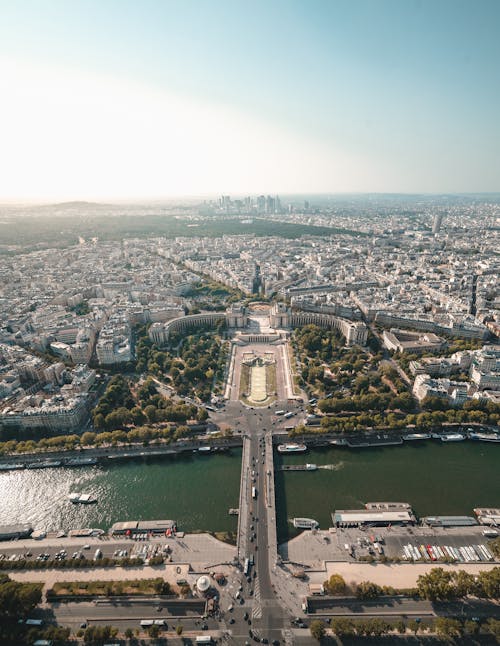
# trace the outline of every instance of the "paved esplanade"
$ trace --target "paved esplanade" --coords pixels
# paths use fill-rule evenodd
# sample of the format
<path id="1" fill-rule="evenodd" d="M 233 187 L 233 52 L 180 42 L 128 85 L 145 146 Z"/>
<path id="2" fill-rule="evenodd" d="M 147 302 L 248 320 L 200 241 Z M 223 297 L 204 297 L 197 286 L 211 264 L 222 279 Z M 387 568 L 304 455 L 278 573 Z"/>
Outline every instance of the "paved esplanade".
<path id="1" fill-rule="evenodd" d="M 281 418 L 277 418 L 274 411 L 280 409 L 299 411 L 300 402 L 291 400 L 292 380 L 288 358 L 288 345 L 285 339 L 268 343 L 253 338 L 248 342 L 239 342 L 233 346 L 228 379 L 226 413 L 231 416 L 243 437 L 242 466 L 240 492 L 240 508 L 237 545 L 239 562 L 243 566 L 247 558 L 255 563 L 249 570 L 250 579 L 245 581 L 241 592 L 250 616 L 251 628 L 238 619 L 230 632 L 232 641 L 242 643 L 250 638 L 250 632 L 270 641 L 277 639 L 291 644 L 290 618 L 296 615 L 301 607 L 286 599 L 283 590 L 286 576 L 280 565 L 277 546 L 275 494 L 274 486 L 273 437 L 272 430 Z M 270 406 L 247 406 L 238 401 L 240 389 L 241 359 L 243 353 L 251 351 L 258 355 L 273 353 L 276 363 L 276 390 L 277 400 Z M 269 330 L 264 328 L 265 318 L 260 314 L 250 319 L 250 327 L 256 332 L 267 334 Z M 253 589 L 253 599 L 249 596 Z"/>

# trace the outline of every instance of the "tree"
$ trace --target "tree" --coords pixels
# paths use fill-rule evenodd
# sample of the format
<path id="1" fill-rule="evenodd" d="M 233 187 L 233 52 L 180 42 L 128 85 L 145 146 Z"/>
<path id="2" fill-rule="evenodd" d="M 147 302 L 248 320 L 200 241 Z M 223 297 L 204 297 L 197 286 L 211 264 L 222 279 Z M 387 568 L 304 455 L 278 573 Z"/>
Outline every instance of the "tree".
<path id="1" fill-rule="evenodd" d="M 366 581 L 358 584 L 356 588 L 356 596 L 360 599 L 372 599 L 376 598 L 382 594 L 382 588 L 373 582 Z"/>
<path id="2" fill-rule="evenodd" d="M 369 620 L 370 634 L 376 637 L 379 637 L 385 634 L 389 631 L 391 627 L 387 622 L 382 619 L 378 618 L 373 618 Z"/>
<path id="3" fill-rule="evenodd" d="M 24 583 L 13 581 L 6 575 L 0 573 L 0 618 L 6 618 L 16 617 L 29 614 L 40 602 L 42 597 L 40 584 Z"/>
<path id="4" fill-rule="evenodd" d="M 132 639 L 134 635 L 134 633 L 132 629 L 131 628 L 127 628 L 124 633 L 126 639 Z"/>
<path id="5" fill-rule="evenodd" d="M 182 624 L 178 624 L 175 630 L 177 635 L 179 636 L 181 635 L 183 631 L 183 627 Z"/>
<path id="6" fill-rule="evenodd" d="M 310 625 L 310 632 L 313 637 L 314 638 L 319 641 L 325 636 L 326 632 L 326 628 L 324 622 L 320 620 L 313 620 Z"/>
<path id="7" fill-rule="evenodd" d="M 490 549 L 497 558 L 500 558 L 500 537 L 499 537 L 489 541 L 489 547 Z"/>
<path id="8" fill-rule="evenodd" d="M 328 580 L 324 582 L 324 587 L 328 594 L 332 594 L 332 595 L 344 593 L 346 588 L 346 583 L 344 579 L 341 575 L 337 574 L 333 574 Z"/>
<path id="9" fill-rule="evenodd" d="M 462 624 L 459 620 L 453 619 L 446 617 L 437 617 L 435 622 L 435 626 L 436 634 L 440 637 L 448 640 L 452 640 L 456 637 L 462 636 L 463 630 Z"/>
<path id="10" fill-rule="evenodd" d="M 411 620 L 408 625 L 409 630 L 415 634 L 413 635 L 417 635 L 420 625 L 416 620 Z"/>
<path id="11" fill-rule="evenodd" d="M 478 594 L 483 597 L 495 599 L 500 598 L 500 567 L 495 567 L 488 571 L 481 571 L 477 578 L 477 586 Z"/>
<path id="12" fill-rule="evenodd" d="M 149 627 L 148 633 L 151 638 L 155 639 L 159 637 L 160 629 L 158 625 L 153 625 Z"/>
<path id="13" fill-rule="evenodd" d="M 339 617 L 331 619 L 330 626 L 335 635 L 339 637 L 343 637 L 352 636 L 355 634 L 355 628 L 354 623 L 351 619 L 344 617 Z"/>
<path id="14" fill-rule="evenodd" d="M 93 445 L 95 441 L 96 435 L 95 433 L 87 431 L 83 433 L 80 439 L 80 443 L 82 446 L 89 445 Z"/>
<path id="15" fill-rule="evenodd" d="M 443 570 L 443 568 L 433 568 L 429 573 L 419 576 L 417 580 L 417 587 L 419 595 L 424 599 L 435 600 L 444 600 L 452 598 L 455 594 L 455 590 L 453 586 L 453 573 Z"/>
<path id="16" fill-rule="evenodd" d="M 496 637 L 496 639 L 500 641 L 500 620 L 492 618 L 489 618 L 486 624 L 486 627 L 489 633 L 490 633 Z"/>
<path id="17" fill-rule="evenodd" d="M 396 624 L 396 630 L 397 630 L 399 634 L 405 634 L 406 632 L 406 625 L 404 621 L 403 620 L 399 620 Z"/>

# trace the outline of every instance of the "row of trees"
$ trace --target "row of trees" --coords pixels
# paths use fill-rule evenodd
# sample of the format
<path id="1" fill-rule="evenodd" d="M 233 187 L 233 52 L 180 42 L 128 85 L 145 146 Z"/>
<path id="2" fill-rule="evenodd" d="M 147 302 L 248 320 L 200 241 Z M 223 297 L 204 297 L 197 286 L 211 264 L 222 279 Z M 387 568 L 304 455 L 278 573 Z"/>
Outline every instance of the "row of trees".
<path id="1" fill-rule="evenodd" d="M 438 617 L 434 620 L 423 625 L 418 620 L 412 620 L 407 623 L 402 620 L 391 622 L 377 618 L 356 621 L 346 617 L 331 618 L 329 625 L 333 633 L 339 638 L 356 636 L 365 637 L 381 637 L 390 633 L 398 633 L 403 635 L 409 631 L 416 635 L 420 631 L 426 630 L 430 633 L 435 633 L 438 637 L 447 641 L 466 636 L 472 636 L 478 634 L 481 627 L 478 622 L 469 620 L 461 621 L 457 619 L 445 617 Z M 326 635 L 327 625 L 323 620 L 313 620 L 310 625 L 310 631 L 312 636 L 319 641 Z M 492 618 L 485 622 L 482 628 L 496 639 L 500 639 L 500 621 Z"/>
<path id="2" fill-rule="evenodd" d="M 80 436 L 76 435 L 61 435 L 47 440 L 43 439 L 37 442 L 33 440 L 22 441 L 10 440 L 6 442 L 0 443 L 0 455 L 31 453 L 52 450 L 74 450 L 80 448 L 96 447 L 104 445 L 133 444 L 142 443 L 157 440 L 172 442 L 187 436 L 191 433 L 189 427 L 183 424 L 179 425 L 172 424 L 159 428 L 146 425 L 126 430 L 103 431 L 98 433 L 87 431 Z"/>
<path id="3" fill-rule="evenodd" d="M 407 414 L 391 411 L 368 412 L 337 414 L 333 413 L 322 418 L 320 426 L 316 428 L 300 426 L 296 427 L 292 433 L 294 435 L 301 435 L 305 433 L 350 432 L 372 428 L 380 428 L 399 429 L 407 427 L 413 427 L 419 431 L 429 431 L 447 424 L 465 424 L 469 423 L 484 424 L 498 424 L 498 413 L 488 415 L 480 411 L 474 410 L 450 409 L 444 412 L 440 411 Z"/>
<path id="4" fill-rule="evenodd" d="M 420 597 L 431 600 L 444 600 L 462 598 L 471 595 L 482 598 L 495 599 L 500 599 L 500 567 L 496 567 L 488 571 L 481 571 L 476 576 L 462 570 L 456 571 L 445 570 L 441 568 L 433 568 L 429 573 L 419 576 L 417 580 L 417 589 Z"/>
<path id="5" fill-rule="evenodd" d="M 406 594 L 416 594 L 423 599 L 433 600 L 431 601 L 457 599 L 472 595 L 480 598 L 493 599 L 500 599 L 500 567 L 495 567 L 490 570 L 484 570 L 475 575 L 470 574 L 464 570 L 452 571 L 438 567 L 431 569 L 428 573 L 418 576 L 416 589 L 402 591 L 368 581 L 361 582 L 355 586 L 354 591 L 357 598 L 365 600 L 374 599 L 383 595 Z M 333 574 L 324 584 L 325 591 L 332 595 L 344 595 L 348 589 L 346 583 L 341 575 Z"/>

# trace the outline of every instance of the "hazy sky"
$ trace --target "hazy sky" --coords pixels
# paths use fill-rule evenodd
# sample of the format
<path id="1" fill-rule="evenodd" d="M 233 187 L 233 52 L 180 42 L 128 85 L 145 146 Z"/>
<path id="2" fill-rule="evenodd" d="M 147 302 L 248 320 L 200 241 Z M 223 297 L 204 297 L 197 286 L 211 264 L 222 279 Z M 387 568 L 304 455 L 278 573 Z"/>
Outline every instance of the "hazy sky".
<path id="1" fill-rule="evenodd" d="M 375 192 L 500 192 L 500 0 L 365 0 L 0 0 L 0 200 L 126 199 L 226 193 Z"/>

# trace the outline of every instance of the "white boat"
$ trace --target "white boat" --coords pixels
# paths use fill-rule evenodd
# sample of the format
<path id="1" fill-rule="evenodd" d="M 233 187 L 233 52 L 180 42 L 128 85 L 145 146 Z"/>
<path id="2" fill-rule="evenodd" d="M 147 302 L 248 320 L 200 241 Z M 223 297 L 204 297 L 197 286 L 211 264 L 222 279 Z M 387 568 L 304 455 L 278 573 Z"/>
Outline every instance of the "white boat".
<path id="1" fill-rule="evenodd" d="M 449 434 L 444 434 L 443 436 L 442 434 L 440 438 L 442 442 L 454 442 L 461 441 L 465 440 L 465 435 L 458 433 L 451 433 Z"/>
<path id="2" fill-rule="evenodd" d="M 69 467 L 78 466 L 86 466 L 93 465 L 97 464 L 97 458 L 87 457 L 76 457 L 74 458 L 70 458 L 66 461 L 65 466 Z"/>
<path id="3" fill-rule="evenodd" d="M 88 494 L 70 493 L 68 497 L 71 503 L 78 504 L 92 504 L 97 503 L 97 499 Z"/>
<path id="4" fill-rule="evenodd" d="M 27 469 L 32 469 L 49 468 L 60 467 L 63 461 L 51 459 L 44 460 L 30 463 L 29 462 L 26 466 Z"/>
<path id="5" fill-rule="evenodd" d="M 198 453 L 207 454 L 205 453 L 210 453 L 212 449 L 212 447 L 208 446 L 202 446 L 198 448 Z"/>
<path id="6" fill-rule="evenodd" d="M 306 463 L 305 468 L 308 471 L 314 471 L 318 469 L 318 467 L 316 464 L 310 463 Z"/>
<path id="7" fill-rule="evenodd" d="M 431 438 L 431 435 L 428 433 L 411 433 L 403 435 L 403 440 L 409 441 L 416 440 L 426 440 Z"/>
<path id="8" fill-rule="evenodd" d="M 22 463 L 12 463 L 10 464 L 4 464 L 0 465 L 0 471 L 8 471 L 13 470 L 24 469 L 26 464 Z"/>
<path id="9" fill-rule="evenodd" d="M 470 440 L 480 441 L 493 442 L 500 442 L 500 434 L 494 433 L 470 432 L 468 436 Z"/>
<path id="10" fill-rule="evenodd" d="M 295 528 L 302 529 L 319 529 L 319 524 L 316 520 L 308 518 L 293 518 L 292 523 Z"/>
<path id="11" fill-rule="evenodd" d="M 304 444 L 298 444 L 292 443 L 290 444 L 282 444 L 278 445 L 277 449 L 279 453 L 284 453 L 282 454 L 291 453 L 303 453 L 307 451 L 307 446 Z"/>

